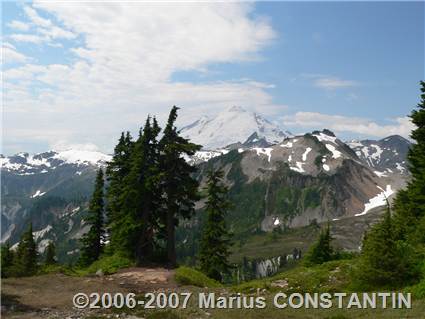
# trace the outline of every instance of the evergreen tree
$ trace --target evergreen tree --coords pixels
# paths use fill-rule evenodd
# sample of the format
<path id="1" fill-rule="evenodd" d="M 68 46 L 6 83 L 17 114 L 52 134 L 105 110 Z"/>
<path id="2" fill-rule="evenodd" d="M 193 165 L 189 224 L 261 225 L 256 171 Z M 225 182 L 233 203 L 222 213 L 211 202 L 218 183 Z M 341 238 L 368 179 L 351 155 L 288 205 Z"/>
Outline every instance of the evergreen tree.
<path id="1" fill-rule="evenodd" d="M 197 181 L 191 176 L 195 172 L 195 168 L 189 165 L 183 157 L 193 155 L 200 149 L 200 146 L 189 142 L 188 140 L 180 136 L 175 125 L 178 109 L 175 105 L 171 110 L 164 133 L 159 145 L 160 146 L 161 184 L 163 195 L 162 201 L 164 210 L 162 214 L 162 220 L 166 230 L 167 252 L 167 259 L 170 267 L 174 267 L 176 263 L 175 238 L 175 228 L 178 224 L 179 218 L 190 218 L 194 213 L 194 202 L 199 199 L 197 190 L 198 186 Z"/>
<path id="2" fill-rule="evenodd" d="M 396 210 L 395 221 L 397 233 L 401 239 L 407 239 L 411 242 L 425 244 L 425 236 L 423 235 L 425 230 L 421 225 L 425 225 L 425 82 L 421 80 L 421 100 L 416 109 L 412 111 L 411 115 L 412 123 L 416 125 L 416 129 L 412 131 L 411 136 L 416 142 L 411 147 L 408 154 L 409 169 L 411 173 L 412 177 L 406 189 L 398 193 L 396 198 L 395 205 Z"/>
<path id="3" fill-rule="evenodd" d="M 36 244 L 33 237 L 32 223 L 30 223 L 28 230 L 22 234 L 20 241 L 17 248 L 16 257 L 14 261 L 14 268 L 18 276 L 29 276 L 34 275 L 37 271 L 37 249 Z"/>
<path id="4" fill-rule="evenodd" d="M 14 252 L 10 249 L 10 245 L 8 240 L 4 245 L 1 246 L 1 277 L 4 278 L 11 276 L 13 271 L 12 266 L 13 268 L 14 258 Z"/>
<path id="5" fill-rule="evenodd" d="M 144 127 L 140 132 L 139 137 L 134 146 L 131 158 L 131 169 L 129 174 L 124 180 L 125 185 L 123 191 L 123 215 L 126 220 L 126 227 L 122 228 L 123 234 L 123 244 L 135 259 L 138 264 L 144 263 L 152 261 L 154 249 L 154 233 L 158 223 L 159 214 L 158 212 L 161 205 L 160 180 L 159 157 L 159 151 L 157 137 L 160 131 L 160 129 L 155 118 L 151 124 L 151 117 L 148 117 Z"/>
<path id="6" fill-rule="evenodd" d="M 102 169 L 99 169 L 96 178 L 94 191 L 89 206 L 89 211 L 86 220 L 87 225 L 89 225 L 90 229 L 81 239 L 82 245 L 79 263 L 83 266 L 87 266 L 99 258 L 102 250 L 102 242 L 104 233 L 103 229 L 104 205 L 104 198 L 103 200 L 104 192 L 104 181 Z"/>
<path id="7" fill-rule="evenodd" d="M 230 241 L 225 222 L 225 217 L 231 205 L 227 197 L 228 188 L 222 184 L 223 171 L 209 171 L 207 178 L 207 185 L 206 189 L 208 196 L 205 210 L 207 214 L 207 220 L 203 230 L 203 233 L 200 245 L 199 262 L 200 260 L 200 269 L 209 277 L 222 282 L 222 275 L 228 273 L 231 267 L 228 262 Z"/>
<path id="8" fill-rule="evenodd" d="M 363 240 L 362 252 L 356 276 L 359 282 L 364 285 L 371 287 L 388 286 L 397 286 L 404 283 L 407 284 L 407 280 L 413 276 L 411 265 L 412 259 L 410 252 L 411 248 L 405 245 L 401 242 L 397 242 L 389 206 L 383 220 L 372 227 Z"/>
<path id="9" fill-rule="evenodd" d="M 112 160 L 108 164 L 106 170 L 106 177 L 109 184 L 106 192 L 107 205 L 106 209 L 107 213 L 107 228 L 110 234 L 111 245 L 113 250 L 123 250 L 122 238 L 120 230 L 124 227 L 125 219 L 123 208 L 124 195 L 123 190 L 125 186 L 124 180 L 130 172 L 131 168 L 131 156 L 134 145 L 132 138 L 129 132 L 125 134 L 123 132 L 114 150 L 114 154 Z"/>
<path id="10" fill-rule="evenodd" d="M 319 236 L 318 241 L 314 244 L 312 246 L 307 253 L 305 257 L 305 261 L 307 265 L 321 264 L 328 261 L 332 260 L 334 256 L 334 252 L 331 243 L 333 239 L 330 232 L 330 225 L 329 222 L 325 230 L 322 230 Z"/>
<path id="11" fill-rule="evenodd" d="M 45 265 L 51 265 L 56 263 L 55 257 L 56 255 L 56 249 L 54 244 L 51 240 L 46 248 L 45 259 Z"/>

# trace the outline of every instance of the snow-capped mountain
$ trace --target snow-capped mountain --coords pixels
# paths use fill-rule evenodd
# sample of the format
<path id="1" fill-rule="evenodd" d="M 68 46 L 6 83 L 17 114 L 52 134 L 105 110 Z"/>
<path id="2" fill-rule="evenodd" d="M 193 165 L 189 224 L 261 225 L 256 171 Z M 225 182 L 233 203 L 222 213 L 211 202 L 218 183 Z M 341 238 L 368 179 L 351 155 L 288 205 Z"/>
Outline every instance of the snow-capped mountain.
<path id="1" fill-rule="evenodd" d="M 70 149 L 63 151 L 50 151 L 37 154 L 19 153 L 9 157 L 0 156 L 0 166 L 2 170 L 16 173 L 18 175 L 30 175 L 40 173 L 46 173 L 57 168 L 58 167 L 66 164 L 80 166 L 86 166 L 90 165 L 94 166 L 105 165 L 111 158 L 111 156 L 96 151 L 92 151 L 72 149 Z"/>
<path id="2" fill-rule="evenodd" d="M 385 199 L 404 186 L 409 177 L 406 166 L 406 156 L 410 143 L 401 137 L 393 136 L 377 141 L 372 140 L 344 143 L 328 130 L 319 131 L 297 136 L 285 137 L 281 131 L 276 131 L 274 138 L 282 137 L 280 141 L 269 142 L 271 135 L 260 134 L 259 130 L 249 133 L 243 142 L 229 143 L 227 147 L 200 151 L 186 160 L 197 167 L 196 176 L 203 186 L 206 174 L 211 168 L 223 168 L 233 202 L 240 204 L 228 219 L 234 229 L 255 231 L 258 227 L 267 231 L 283 225 L 293 227 L 307 225 L 314 219 L 319 221 L 365 215 L 375 208 L 385 204 Z M 21 153 L 8 157 L 0 156 L 2 205 L 1 210 L 1 242 L 8 240 L 15 244 L 31 219 L 38 245 L 43 249 L 51 239 L 57 241 L 61 260 L 77 258 L 78 240 L 87 229 L 84 220 L 98 167 L 104 166 L 112 157 L 99 152 L 79 150 L 62 151 L 52 151 L 36 154 Z M 192 131 L 197 127 L 209 129 L 213 125 L 218 125 L 216 120 L 212 119 L 188 128 L 185 132 Z M 241 114 L 242 119 L 250 118 L 249 112 L 234 108 L 225 112 Z M 263 126 L 263 132 L 272 132 L 272 125 L 267 122 Z M 235 123 L 238 117 L 225 123 Z M 201 207 L 202 202 L 196 204 Z"/>
<path id="3" fill-rule="evenodd" d="M 388 175 L 395 172 L 399 174 L 408 174 L 406 159 L 411 143 L 406 139 L 398 135 L 394 135 L 378 140 L 366 140 L 358 141 L 354 140 L 346 143 L 357 153 L 355 154 L 379 175 Z"/>
<path id="4" fill-rule="evenodd" d="M 190 138 L 192 142 L 202 145 L 204 150 L 212 150 L 225 147 L 231 144 L 238 143 L 243 143 L 256 132 L 258 139 L 264 139 L 268 142 L 273 144 L 281 142 L 285 138 L 291 135 L 289 132 L 284 132 L 276 125 L 272 123 L 260 115 L 237 106 L 234 106 L 221 112 L 215 117 L 209 118 L 205 116 L 191 124 L 184 127 L 180 131 L 185 138 Z"/>

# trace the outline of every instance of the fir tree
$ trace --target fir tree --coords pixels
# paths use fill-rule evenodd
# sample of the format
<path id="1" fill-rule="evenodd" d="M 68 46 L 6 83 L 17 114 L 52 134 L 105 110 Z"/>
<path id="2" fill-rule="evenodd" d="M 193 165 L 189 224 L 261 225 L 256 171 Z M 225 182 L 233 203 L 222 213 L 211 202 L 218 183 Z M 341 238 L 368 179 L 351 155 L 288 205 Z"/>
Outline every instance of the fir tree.
<path id="1" fill-rule="evenodd" d="M 56 255 L 56 249 L 54 244 L 51 240 L 46 248 L 45 259 L 44 263 L 46 264 L 44 265 L 51 265 L 56 263 L 55 257 Z"/>
<path id="2" fill-rule="evenodd" d="M 410 261 L 408 257 L 408 253 L 409 247 L 404 246 L 397 242 L 395 237 L 394 227 L 389 206 L 383 220 L 372 227 L 363 240 L 362 251 L 356 277 L 361 284 L 371 287 L 388 286 L 397 286 L 405 282 L 412 275 L 408 269 Z"/>
<path id="3" fill-rule="evenodd" d="M 1 277 L 4 278 L 11 276 L 13 269 L 12 269 L 14 261 L 14 252 L 10 249 L 10 245 L 8 240 L 4 245 L 1 246 Z"/>
<path id="4" fill-rule="evenodd" d="M 111 245 L 113 250 L 123 250 L 122 239 L 122 235 L 120 230 L 124 227 L 125 221 L 125 216 L 122 216 L 123 212 L 123 203 L 124 199 L 123 190 L 125 186 L 124 180 L 130 172 L 131 168 L 131 156 L 134 145 L 132 138 L 129 132 L 125 134 L 123 132 L 114 150 L 114 154 L 112 160 L 108 164 L 106 170 L 106 178 L 109 183 L 106 194 L 107 204 L 106 210 L 107 212 L 107 228 L 110 233 L 110 237 Z"/>
<path id="5" fill-rule="evenodd" d="M 17 275 L 22 276 L 29 276 L 34 275 L 37 271 L 37 249 L 36 244 L 33 237 L 32 223 L 30 223 L 28 230 L 22 234 L 20 241 L 17 248 L 16 257 L 14 260 L 14 267 Z"/>
<path id="6" fill-rule="evenodd" d="M 87 225 L 90 227 L 89 231 L 81 238 L 82 245 L 79 263 L 83 266 L 87 266 L 99 258 L 102 250 L 102 243 L 104 232 L 103 228 L 104 206 L 103 192 L 104 186 L 103 170 L 99 168 L 96 179 L 94 191 L 89 206 L 89 211 L 86 220 Z"/>
<path id="7" fill-rule="evenodd" d="M 200 260 L 200 269 L 209 277 L 222 282 L 222 275 L 228 273 L 231 267 L 228 262 L 229 251 L 230 243 L 229 234 L 226 227 L 225 218 L 227 212 L 231 205 L 227 197 L 228 188 L 222 184 L 223 171 L 209 171 L 207 178 L 207 185 L 206 189 L 208 196 L 205 210 L 207 214 L 207 220 L 203 230 L 203 233 L 200 245 L 199 262 Z"/>
<path id="8" fill-rule="evenodd" d="M 396 229 L 400 239 L 406 239 L 413 243 L 413 242 L 425 244 L 425 227 L 420 225 L 425 225 L 425 82 L 421 80 L 421 100 L 416 109 L 412 111 L 411 115 L 412 123 L 416 125 L 416 129 L 412 131 L 411 136 L 416 142 L 411 147 L 408 154 L 409 170 L 411 173 L 412 177 L 406 189 L 398 193 L 395 202 L 396 213 L 395 218 Z"/>
<path id="9" fill-rule="evenodd" d="M 162 219 L 166 229 L 167 253 L 167 259 L 170 267 L 174 267 L 176 263 L 175 238 L 175 228 L 178 224 L 179 218 L 190 218 L 194 213 L 194 202 L 199 199 L 197 190 L 198 186 L 197 182 L 191 175 L 195 172 L 195 168 L 189 165 L 183 157 L 193 155 L 200 149 L 200 146 L 189 142 L 188 140 L 180 136 L 175 125 L 178 109 L 175 105 L 171 110 L 163 136 L 160 142 L 160 161 L 162 177 L 161 178 L 161 185 L 163 193 L 163 210 Z"/>
<path id="10" fill-rule="evenodd" d="M 138 264 L 140 264 L 152 261 L 154 249 L 154 234 L 159 216 L 158 212 L 161 204 L 159 158 L 159 153 L 157 137 L 160 131 L 155 117 L 152 124 L 149 116 L 144 127 L 140 132 L 139 137 L 134 146 L 131 158 L 131 169 L 129 175 L 124 179 L 125 185 L 123 192 L 124 199 L 122 211 L 126 213 L 124 218 L 127 220 L 127 226 L 125 230 L 126 241 L 125 245 Z"/>
<path id="11" fill-rule="evenodd" d="M 314 244 L 312 246 L 307 253 L 305 257 L 305 263 L 308 265 L 321 264 L 328 261 L 332 260 L 334 256 L 334 252 L 331 243 L 333 239 L 330 232 L 330 225 L 329 222 L 325 230 L 322 230 L 319 236 L 318 241 Z"/>

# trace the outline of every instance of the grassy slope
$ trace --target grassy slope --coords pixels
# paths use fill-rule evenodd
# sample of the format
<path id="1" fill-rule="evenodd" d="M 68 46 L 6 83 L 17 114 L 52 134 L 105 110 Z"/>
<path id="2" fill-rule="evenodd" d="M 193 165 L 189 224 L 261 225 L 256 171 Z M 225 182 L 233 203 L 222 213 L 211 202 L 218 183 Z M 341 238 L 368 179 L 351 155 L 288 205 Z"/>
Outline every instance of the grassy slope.
<path id="1" fill-rule="evenodd" d="M 227 318 L 231 319 L 270 318 L 327 318 L 331 319 L 360 318 L 424 318 L 425 308 L 425 299 L 413 299 L 413 309 L 339 309 L 335 308 L 329 309 L 280 309 L 273 307 L 273 297 L 278 292 L 284 292 L 288 294 L 295 292 L 303 293 L 308 292 L 352 292 L 350 274 L 355 260 L 340 260 L 309 268 L 300 266 L 266 279 L 252 281 L 235 286 L 220 288 L 200 288 L 192 286 L 185 286 L 181 289 L 192 291 L 194 297 L 200 292 L 215 292 L 217 296 L 230 296 L 239 293 L 256 296 L 258 293 L 266 298 L 267 307 L 263 309 L 198 309 L 196 298 L 192 298 L 188 309 L 164 310 L 155 310 L 149 311 L 140 309 L 133 311 L 137 314 L 146 318 Z M 280 288 L 275 284 L 281 284 Z"/>
<path id="2" fill-rule="evenodd" d="M 274 233 L 265 233 L 254 235 L 246 240 L 237 242 L 232 246 L 230 260 L 231 262 L 238 263 L 242 262 L 244 256 L 250 259 L 269 258 L 285 254 L 292 254 L 294 248 L 301 249 L 304 253 L 308 248 L 317 238 L 320 230 L 317 226 L 309 226 L 295 229 L 290 229 L 282 233 L 272 232 Z"/>

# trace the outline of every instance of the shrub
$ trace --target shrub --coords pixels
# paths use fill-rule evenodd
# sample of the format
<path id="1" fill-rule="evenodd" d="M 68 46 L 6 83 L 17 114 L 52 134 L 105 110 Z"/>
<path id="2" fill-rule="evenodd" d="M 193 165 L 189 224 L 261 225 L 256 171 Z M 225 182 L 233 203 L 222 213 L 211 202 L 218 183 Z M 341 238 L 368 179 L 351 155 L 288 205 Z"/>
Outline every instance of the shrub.
<path id="1" fill-rule="evenodd" d="M 191 285 L 199 287 L 207 287 L 211 288 L 223 286 L 218 282 L 208 277 L 202 273 L 192 268 L 186 267 L 180 267 L 176 270 L 175 277 L 176 281 L 180 284 L 185 285 Z"/>
<path id="2" fill-rule="evenodd" d="M 111 274 L 116 272 L 120 269 L 128 267 L 133 266 L 133 262 L 129 259 L 116 254 L 111 256 L 104 256 L 90 265 L 86 270 L 88 274 L 93 274 L 100 270 L 105 274 Z"/>

